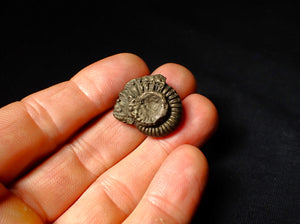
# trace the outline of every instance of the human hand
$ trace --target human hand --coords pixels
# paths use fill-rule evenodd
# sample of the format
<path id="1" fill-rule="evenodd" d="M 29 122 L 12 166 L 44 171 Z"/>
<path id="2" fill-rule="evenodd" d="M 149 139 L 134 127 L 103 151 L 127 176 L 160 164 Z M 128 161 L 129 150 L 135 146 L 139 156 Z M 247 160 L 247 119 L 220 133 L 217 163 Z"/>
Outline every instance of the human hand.
<path id="1" fill-rule="evenodd" d="M 202 146 L 213 133 L 217 123 L 217 113 L 215 107 L 207 98 L 195 93 L 195 80 L 190 71 L 179 65 L 170 63 L 161 66 L 153 72 L 163 74 L 167 79 L 167 83 L 175 89 L 182 99 L 184 113 L 179 127 L 171 134 L 163 138 L 146 137 L 133 126 L 127 125 L 115 119 L 112 115 L 112 108 L 119 93 L 128 81 L 136 77 L 149 74 L 148 68 L 140 58 L 131 54 L 118 54 L 99 61 L 83 69 L 69 81 L 61 83 L 31 95 L 18 102 L 7 105 L 0 110 L 0 182 L 0 223 L 122 223 L 188 223 L 202 195 L 208 175 L 208 166 L 205 157 L 197 147 Z"/>

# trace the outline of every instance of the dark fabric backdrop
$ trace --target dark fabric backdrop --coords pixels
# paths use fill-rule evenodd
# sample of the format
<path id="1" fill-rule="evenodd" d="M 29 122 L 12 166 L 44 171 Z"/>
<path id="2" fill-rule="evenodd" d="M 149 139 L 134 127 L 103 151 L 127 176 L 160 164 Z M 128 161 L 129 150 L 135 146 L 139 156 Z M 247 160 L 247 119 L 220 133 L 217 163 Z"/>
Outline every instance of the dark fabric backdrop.
<path id="1" fill-rule="evenodd" d="M 299 6 L 287 3 L 250 5 L 217 3 L 208 6 L 178 2 L 168 3 L 152 3 L 148 1 L 141 2 L 139 6 L 116 2 L 92 4 L 77 2 L 72 4 L 28 2 L 18 3 L 12 1 L 1 5 L 1 64 L 0 83 L 1 87 L 0 106 L 18 100 L 29 94 L 70 78 L 78 71 L 89 64 L 109 55 L 121 52 L 132 52 L 143 58 L 152 70 L 165 62 L 175 62 L 184 65 L 194 73 L 198 84 L 198 92 L 210 98 L 217 106 L 220 117 L 220 126 L 218 132 L 202 150 L 208 158 L 210 169 L 210 176 L 208 186 L 201 204 L 198 209 L 192 223 L 211 223 L 215 224 L 236 223 L 300 223 L 300 197 L 299 110 L 299 67 L 300 39 L 298 18 Z"/>

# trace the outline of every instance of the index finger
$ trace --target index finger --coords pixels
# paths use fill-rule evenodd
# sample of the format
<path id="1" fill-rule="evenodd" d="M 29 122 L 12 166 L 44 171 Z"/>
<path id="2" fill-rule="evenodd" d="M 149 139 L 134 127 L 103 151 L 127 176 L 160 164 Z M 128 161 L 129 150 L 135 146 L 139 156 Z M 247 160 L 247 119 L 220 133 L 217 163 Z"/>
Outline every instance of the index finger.
<path id="1" fill-rule="evenodd" d="M 106 58 L 91 65 L 82 70 L 70 80 L 33 94 L 25 98 L 21 101 L 10 104 L 4 107 L 0 111 L 0 181 L 3 183 L 9 183 L 21 173 L 23 169 L 29 166 L 38 159 L 49 154 L 65 141 L 83 125 L 97 115 L 112 107 L 124 83 L 139 76 L 149 74 L 149 70 L 143 60 L 136 56 L 131 54 L 123 53 Z"/>

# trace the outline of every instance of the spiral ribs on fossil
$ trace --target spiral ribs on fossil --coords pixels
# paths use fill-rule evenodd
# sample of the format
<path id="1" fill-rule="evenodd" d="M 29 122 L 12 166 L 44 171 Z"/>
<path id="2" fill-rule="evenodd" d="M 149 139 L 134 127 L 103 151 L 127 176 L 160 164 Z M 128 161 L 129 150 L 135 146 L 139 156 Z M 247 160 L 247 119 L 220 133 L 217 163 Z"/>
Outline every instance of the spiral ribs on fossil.
<path id="1" fill-rule="evenodd" d="M 173 88 L 166 84 L 166 78 L 160 74 L 155 75 L 150 75 L 131 80 L 125 85 L 124 90 L 119 93 L 119 98 L 115 104 L 113 113 L 114 117 L 123 122 L 129 124 L 134 124 L 138 130 L 147 135 L 152 136 L 161 137 L 167 135 L 175 129 L 180 120 L 182 112 L 182 104 L 179 96 Z"/>

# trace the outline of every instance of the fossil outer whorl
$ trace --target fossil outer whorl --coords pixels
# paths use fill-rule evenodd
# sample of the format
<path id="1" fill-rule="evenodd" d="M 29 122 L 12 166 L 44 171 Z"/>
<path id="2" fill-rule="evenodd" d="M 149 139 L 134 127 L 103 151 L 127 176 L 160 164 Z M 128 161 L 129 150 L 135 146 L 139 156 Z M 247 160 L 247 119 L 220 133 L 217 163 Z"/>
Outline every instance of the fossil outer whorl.
<path id="1" fill-rule="evenodd" d="M 175 129 L 180 120 L 182 112 L 182 104 L 179 96 L 173 88 L 166 84 L 166 78 L 159 74 L 155 75 L 151 75 L 131 80 L 125 86 L 123 91 L 119 93 L 119 98 L 115 104 L 113 113 L 114 117 L 123 122 L 129 124 L 134 124 L 137 128 L 139 130 L 146 135 L 159 137 L 167 135 Z"/>

